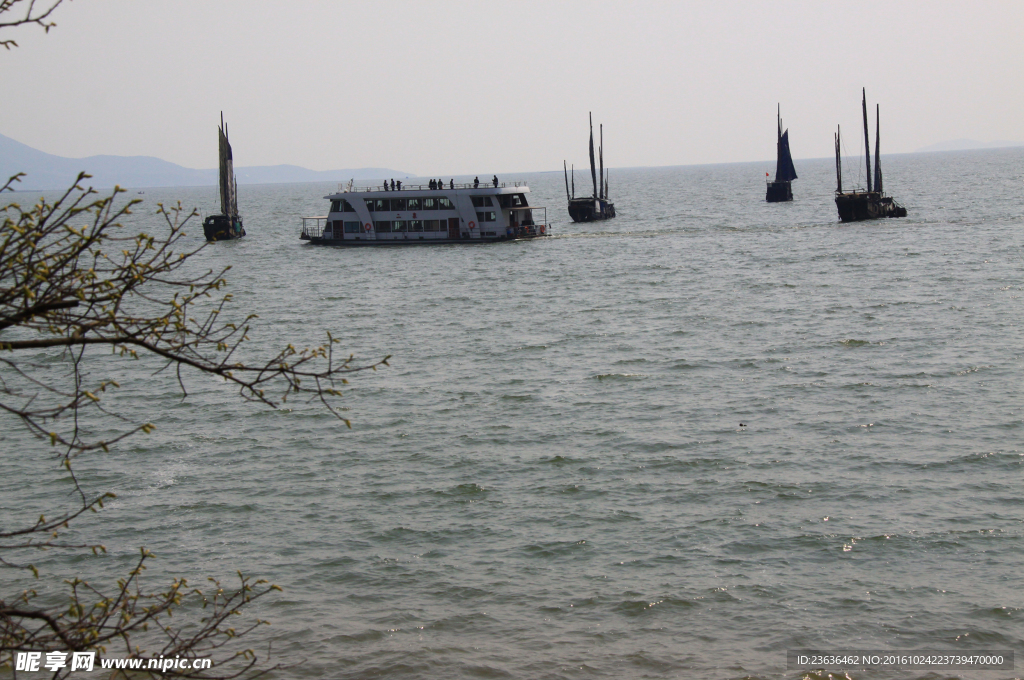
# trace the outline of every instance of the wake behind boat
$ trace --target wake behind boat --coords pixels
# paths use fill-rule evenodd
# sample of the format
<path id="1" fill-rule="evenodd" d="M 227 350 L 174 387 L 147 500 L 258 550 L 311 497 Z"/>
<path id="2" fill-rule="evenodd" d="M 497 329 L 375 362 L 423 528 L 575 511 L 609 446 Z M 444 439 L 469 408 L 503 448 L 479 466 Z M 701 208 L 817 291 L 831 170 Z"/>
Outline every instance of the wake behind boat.
<path id="1" fill-rule="evenodd" d="M 300 238 L 313 244 L 340 246 L 420 245 L 454 243 L 467 244 L 529 239 L 548 236 L 551 230 L 546 218 L 546 208 L 530 206 L 527 197 L 530 191 L 526 183 L 499 184 L 496 177 L 490 185 L 445 183 L 431 180 L 431 184 L 391 187 L 387 184 L 360 188 L 342 185 L 337 192 L 324 197 L 331 202 L 329 215 L 303 218 Z M 535 220 L 534 211 L 541 211 L 540 220 Z"/>
<path id="2" fill-rule="evenodd" d="M 207 241 L 230 240 L 240 238 L 246 235 L 237 206 L 237 184 L 233 169 L 233 155 L 226 128 L 221 111 L 221 124 L 219 128 L 219 183 L 221 207 L 221 214 L 208 216 L 203 223 L 204 233 Z"/>
<path id="3" fill-rule="evenodd" d="M 866 191 L 856 191 L 844 192 L 842 184 L 841 145 L 841 138 L 838 126 L 835 138 L 837 185 L 835 200 L 840 218 L 842 222 L 858 221 L 880 218 L 898 218 L 907 216 L 906 208 L 884 193 L 882 173 L 880 165 L 880 148 L 879 109 L 876 104 L 876 135 L 874 176 L 872 176 L 866 101 L 866 90 L 862 87 L 862 105 L 864 129 L 866 172 Z"/>

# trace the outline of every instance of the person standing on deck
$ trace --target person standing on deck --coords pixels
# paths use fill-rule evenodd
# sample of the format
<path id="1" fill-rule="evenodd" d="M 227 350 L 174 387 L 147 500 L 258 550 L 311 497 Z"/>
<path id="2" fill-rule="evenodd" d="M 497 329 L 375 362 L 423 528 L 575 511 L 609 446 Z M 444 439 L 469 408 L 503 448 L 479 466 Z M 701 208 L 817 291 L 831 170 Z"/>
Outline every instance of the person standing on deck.
<path id="1" fill-rule="evenodd" d="M 498 186 L 498 179 L 495 174 L 492 179 L 493 185 L 496 189 Z"/>

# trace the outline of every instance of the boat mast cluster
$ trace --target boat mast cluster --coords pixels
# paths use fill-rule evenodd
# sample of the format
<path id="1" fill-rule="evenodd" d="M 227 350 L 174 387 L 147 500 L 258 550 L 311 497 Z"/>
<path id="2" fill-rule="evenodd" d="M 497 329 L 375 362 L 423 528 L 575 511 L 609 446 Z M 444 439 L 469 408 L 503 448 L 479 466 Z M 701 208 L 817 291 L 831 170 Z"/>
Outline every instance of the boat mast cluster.
<path id="1" fill-rule="evenodd" d="M 842 181 L 841 144 L 841 131 L 838 126 L 834 137 L 835 143 L 837 183 L 835 199 L 841 221 L 858 221 L 886 217 L 895 218 L 907 216 L 906 208 L 899 204 L 892 198 L 885 195 L 883 189 L 883 178 L 880 161 L 880 108 L 876 103 L 876 124 L 875 167 L 872 173 L 870 141 L 866 99 L 866 88 L 862 88 L 862 108 L 866 178 L 866 191 L 860 192 L 854 190 L 844 193 Z"/>
<path id="2" fill-rule="evenodd" d="M 575 193 L 575 179 L 574 166 L 572 170 L 572 188 L 570 192 L 569 178 L 565 161 L 563 161 L 563 170 L 565 176 L 569 216 L 576 222 L 584 222 L 608 219 L 616 216 L 614 205 L 608 200 L 609 190 L 609 178 L 603 162 L 603 123 L 599 128 L 600 135 L 596 158 L 593 131 L 592 116 L 591 112 L 590 120 L 589 153 L 593 187 L 592 197 L 576 198 Z M 598 174 L 600 170 L 600 180 Z"/>

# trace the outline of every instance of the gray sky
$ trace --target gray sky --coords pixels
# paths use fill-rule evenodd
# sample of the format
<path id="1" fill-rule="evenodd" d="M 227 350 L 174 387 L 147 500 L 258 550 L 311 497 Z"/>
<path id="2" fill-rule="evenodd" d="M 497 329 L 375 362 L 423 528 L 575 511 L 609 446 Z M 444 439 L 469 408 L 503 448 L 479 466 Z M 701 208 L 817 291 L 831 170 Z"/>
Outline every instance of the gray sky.
<path id="1" fill-rule="evenodd" d="M 426 175 L 556 170 L 564 158 L 580 167 L 587 164 L 587 111 L 605 125 L 606 164 L 611 167 L 751 161 L 774 158 L 776 104 L 780 102 L 795 158 L 830 156 L 835 125 L 842 124 L 849 153 L 859 149 L 861 86 L 867 87 L 869 106 L 882 105 L 882 151 L 897 154 L 953 138 L 1023 140 L 1024 128 L 1024 2 L 784 2 L 571 2 L 567 1 L 439 2 L 232 0 L 72 0 L 58 8 L 49 35 L 31 26 L 6 31 L 21 47 L 0 54 L 0 80 L 5 86 L 0 133 L 49 153 L 71 157 L 101 154 L 156 156 L 191 168 L 216 166 L 216 123 L 222 109 L 228 122 L 237 165 L 295 164 L 319 170 L 380 165 Z"/>

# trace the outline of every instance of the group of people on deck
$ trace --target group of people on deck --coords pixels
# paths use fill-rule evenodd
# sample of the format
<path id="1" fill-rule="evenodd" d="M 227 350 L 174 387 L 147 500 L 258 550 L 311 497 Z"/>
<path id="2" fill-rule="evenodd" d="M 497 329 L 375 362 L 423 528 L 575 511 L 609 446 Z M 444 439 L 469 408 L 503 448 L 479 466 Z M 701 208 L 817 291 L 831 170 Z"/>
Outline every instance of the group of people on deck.
<path id="1" fill-rule="evenodd" d="M 401 191 L 403 182 L 390 179 L 390 186 L 388 181 L 384 181 L 383 186 L 383 191 Z M 432 190 L 445 189 L 445 182 L 441 179 L 431 179 L 428 184 L 429 188 Z M 493 186 L 497 189 L 499 181 L 495 174 L 492 179 Z M 474 188 L 478 188 L 480 184 L 479 177 L 475 177 L 473 184 Z M 449 184 L 450 189 L 455 189 L 454 179 L 450 179 Z"/>

